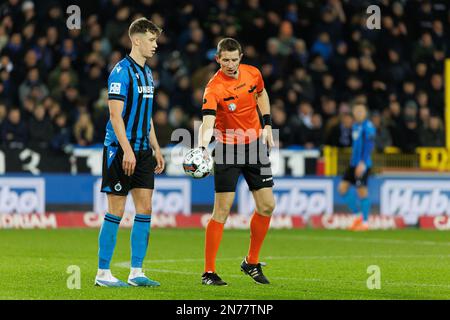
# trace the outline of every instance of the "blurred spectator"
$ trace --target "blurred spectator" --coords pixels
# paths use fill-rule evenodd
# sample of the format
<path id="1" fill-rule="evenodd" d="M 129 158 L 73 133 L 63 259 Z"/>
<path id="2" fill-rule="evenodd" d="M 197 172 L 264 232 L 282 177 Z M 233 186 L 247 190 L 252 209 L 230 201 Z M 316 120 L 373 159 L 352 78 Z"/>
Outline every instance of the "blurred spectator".
<path id="1" fill-rule="evenodd" d="M 36 147 L 45 149 L 49 147 L 49 144 L 53 136 L 53 129 L 52 124 L 50 120 L 46 115 L 45 109 L 43 105 L 37 105 L 34 111 L 33 116 L 29 122 L 29 145 L 32 147 L 36 148 Z"/>
<path id="2" fill-rule="evenodd" d="M 324 32 L 320 34 L 319 35 L 317 39 L 313 44 L 311 48 L 311 53 L 314 54 L 318 54 L 323 57 L 324 60 L 327 61 L 331 58 L 333 50 L 330 40 L 329 34 L 325 32 Z"/>
<path id="3" fill-rule="evenodd" d="M 371 115 L 370 119 L 376 129 L 375 146 L 376 151 L 379 152 L 383 152 L 385 148 L 392 145 L 392 139 L 390 133 L 388 129 L 383 122 L 383 120 L 379 112 L 373 112 Z"/>
<path id="4" fill-rule="evenodd" d="M 415 149 L 419 146 L 420 141 L 419 136 L 419 131 L 418 124 L 417 120 L 411 117 L 406 117 L 405 120 L 405 140 L 404 145 L 401 146 L 402 151 L 406 153 L 415 153 Z"/>
<path id="5" fill-rule="evenodd" d="M 190 101 L 191 94 L 192 90 L 189 77 L 187 75 L 183 75 L 177 79 L 176 88 L 174 94 L 171 98 L 173 105 L 184 105 L 184 110 L 190 115 L 194 114 L 195 113 L 195 109 L 191 106 Z"/>
<path id="6" fill-rule="evenodd" d="M 394 91 L 398 90 L 399 86 L 409 75 L 411 71 L 409 65 L 405 60 L 401 58 L 398 50 L 394 49 L 388 49 L 388 55 L 389 63 L 386 67 L 385 72 L 385 79 L 389 86 L 390 90 Z"/>
<path id="7" fill-rule="evenodd" d="M 107 38 L 111 40 L 112 47 L 113 46 L 117 45 L 120 38 L 122 34 L 128 30 L 129 23 L 128 20 L 130 16 L 130 7 L 124 6 L 117 10 L 116 16 L 110 18 L 106 25 L 105 30 L 105 34 Z"/>
<path id="8" fill-rule="evenodd" d="M 416 63 L 420 61 L 429 61 L 432 59 L 434 48 L 433 40 L 431 34 L 428 32 L 426 32 L 422 34 L 420 39 L 416 44 L 413 50 L 412 55 L 412 59 L 413 63 Z"/>
<path id="9" fill-rule="evenodd" d="M 297 39 L 295 38 L 293 30 L 292 23 L 288 21 L 284 21 L 282 22 L 281 22 L 278 36 L 276 39 L 278 42 L 278 52 L 279 52 L 281 56 L 287 56 L 291 54 L 293 50 L 293 48 Z"/>
<path id="10" fill-rule="evenodd" d="M 2 134 L 2 129 L 4 125 L 7 120 L 8 110 L 6 104 L 0 102 L 0 146 L 2 143 L 2 137 L 1 132 Z"/>
<path id="11" fill-rule="evenodd" d="M 304 145 L 306 138 L 308 130 L 312 128 L 312 123 L 313 109 L 310 103 L 306 101 L 304 101 L 299 104 L 297 108 L 297 113 L 290 120 L 289 125 L 292 129 L 293 137 L 292 143 L 298 145 Z"/>
<path id="12" fill-rule="evenodd" d="M 86 146 L 90 145 L 93 141 L 94 135 L 94 127 L 90 116 L 88 112 L 84 112 L 79 115 L 78 119 L 74 125 L 73 134 L 75 139 L 75 143 L 81 146 Z"/>
<path id="13" fill-rule="evenodd" d="M 168 120 L 168 116 L 167 111 L 163 110 L 160 110 L 156 111 L 153 117 L 153 122 L 154 128 L 157 133 L 158 141 L 161 147 L 164 147 L 172 143 L 171 138 L 172 133 L 174 129 L 170 124 Z"/>
<path id="14" fill-rule="evenodd" d="M 421 90 L 417 92 L 416 96 L 416 100 L 420 108 L 429 108 L 429 96 L 427 92 L 423 90 Z"/>
<path id="15" fill-rule="evenodd" d="M 306 67 L 308 62 L 309 57 L 309 53 L 307 49 L 306 42 L 302 39 L 297 39 L 295 42 L 292 55 L 294 60 L 299 66 Z"/>
<path id="16" fill-rule="evenodd" d="M 61 113 L 55 117 L 54 126 L 54 134 L 50 143 L 52 148 L 55 150 L 64 150 L 70 143 L 72 134 L 71 133 L 69 128 L 67 124 L 67 117 L 65 114 Z"/>
<path id="17" fill-rule="evenodd" d="M 324 131 L 321 114 L 316 113 L 312 115 L 311 124 L 313 126 L 306 131 L 305 142 L 305 148 L 316 148 L 320 147 L 323 143 L 324 133 Z"/>
<path id="18" fill-rule="evenodd" d="M 441 119 L 437 115 L 432 115 L 429 119 L 429 123 L 428 127 L 422 130 L 420 134 L 420 141 L 421 145 L 425 146 L 434 147 L 445 147 L 445 134 L 443 124 Z"/>
<path id="19" fill-rule="evenodd" d="M 49 87 L 51 91 L 57 91 L 59 86 L 66 86 L 70 84 L 75 85 L 78 83 L 78 76 L 76 72 L 72 69 L 71 60 L 69 56 L 63 56 L 59 62 L 58 66 L 49 74 Z M 61 84 L 61 75 L 65 74 L 66 77 Z"/>
<path id="20" fill-rule="evenodd" d="M 326 139 L 325 143 L 328 145 L 340 147 L 351 147 L 352 143 L 352 130 L 353 120 L 352 115 L 348 112 L 347 112 L 340 115 L 340 120 L 330 131 Z"/>
<path id="21" fill-rule="evenodd" d="M 418 90 L 424 90 L 428 89 L 429 84 L 428 83 L 428 68 L 427 64 L 423 62 L 420 62 L 415 65 L 415 70 L 414 81 L 416 85 Z"/>
<path id="22" fill-rule="evenodd" d="M 186 114 L 184 113 L 182 108 L 179 106 L 175 106 L 169 111 L 168 118 L 169 124 L 174 128 L 186 128 L 187 120 Z"/>
<path id="23" fill-rule="evenodd" d="M 277 147 L 286 147 L 292 144 L 293 137 L 294 133 L 288 123 L 287 115 L 284 109 L 281 100 L 281 102 L 273 106 L 271 111 L 272 115 L 273 130 L 278 130 L 279 138 L 275 143 L 278 143 Z M 275 134 L 274 137 L 275 139 Z"/>
<path id="24" fill-rule="evenodd" d="M 87 77 L 83 81 L 81 85 L 81 92 L 87 97 L 89 97 L 89 101 L 92 102 L 98 99 L 101 91 L 104 87 L 104 85 L 102 82 L 103 77 L 102 76 L 102 71 L 100 67 L 96 65 L 92 65 L 89 69 Z"/>
<path id="25" fill-rule="evenodd" d="M 399 95 L 399 99 L 401 104 L 403 105 L 409 101 L 414 101 L 415 99 L 416 87 L 414 82 L 410 79 L 405 79 L 405 80 L 402 85 L 402 90 Z"/>
<path id="26" fill-rule="evenodd" d="M 4 122 L 2 130 L 2 140 L 5 146 L 12 148 L 16 148 L 20 149 L 24 147 L 28 140 L 28 131 L 25 122 L 21 118 L 21 114 L 19 108 L 12 108 L 8 114 L 8 119 Z"/>
<path id="27" fill-rule="evenodd" d="M 443 116 L 444 104 L 443 83 L 443 79 L 441 74 L 433 74 L 431 77 L 429 92 L 429 106 L 432 112 Z"/>
<path id="28" fill-rule="evenodd" d="M 25 81 L 20 85 L 19 90 L 19 96 L 21 100 L 22 105 L 24 100 L 24 99 L 31 94 L 33 90 L 39 90 L 40 95 L 36 98 L 42 99 L 45 98 L 48 94 L 49 92 L 46 86 L 41 82 L 38 68 L 35 67 L 29 70 Z"/>
<path id="29" fill-rule="evenodd" d="M 21 117 L 27 124 L 32 117 L 33 117 L 36 104 L 36 102 L 33 98 L 29 97 L 25 97 L 25 99 L 24 99 L 21 111 Z"/>

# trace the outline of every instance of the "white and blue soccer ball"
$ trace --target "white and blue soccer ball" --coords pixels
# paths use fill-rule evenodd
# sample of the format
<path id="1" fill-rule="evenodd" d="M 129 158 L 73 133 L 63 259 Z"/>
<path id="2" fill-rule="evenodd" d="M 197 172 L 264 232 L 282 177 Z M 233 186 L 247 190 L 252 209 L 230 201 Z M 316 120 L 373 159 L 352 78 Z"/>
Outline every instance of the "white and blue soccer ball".
<path id="1" fill-rule="evenodd" d="M 200 148 L 195 148 L 188 151 L 184 157 L 183 164 L 183 168 L 185 173 L 190 176 L 197 179 L 203 178 L 207 176 L 212 172 L 213 166 L 213 160 L 209 154 Z"/>

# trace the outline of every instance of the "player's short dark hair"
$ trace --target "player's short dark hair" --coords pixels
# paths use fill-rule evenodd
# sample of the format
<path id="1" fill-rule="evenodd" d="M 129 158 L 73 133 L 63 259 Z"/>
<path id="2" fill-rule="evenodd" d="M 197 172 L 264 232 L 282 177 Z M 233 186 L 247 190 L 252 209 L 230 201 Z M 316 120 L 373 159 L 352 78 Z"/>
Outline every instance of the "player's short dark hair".
<path id="1" fill-rule="evenodd" d="M 144 17 L 136 19 L 132 22 L 129 28 L 129 32 L 128 32 L 130 37 L 135 34 L 138 33 L 143 33 L 149 32 L 153 33 L 157 36 L 158 36 L 162 33 L 162 29 L 151 21 Z"/>
<path id="2" fill-rule="evenodd" d="M 355 107 L 359 106 L 363 106 L 366 110 L 367 111 L 368 111 L 368 107 L 366 103 L 360 99 L 355 99 L 351 102 L 350 106 L 352 111 Z"/>
<path id="3" fill-rule="evenodd" d="M 236 40 L 232 38 L 225 38 L 221 40 L 220 40 L 217 46 L 217 56 L 221 57 L 220 56 L 223 51 L 234 51 L 238 50 L 239 54 L 243 53 L 242 52 L 242 48 L 239 42 Z"/>

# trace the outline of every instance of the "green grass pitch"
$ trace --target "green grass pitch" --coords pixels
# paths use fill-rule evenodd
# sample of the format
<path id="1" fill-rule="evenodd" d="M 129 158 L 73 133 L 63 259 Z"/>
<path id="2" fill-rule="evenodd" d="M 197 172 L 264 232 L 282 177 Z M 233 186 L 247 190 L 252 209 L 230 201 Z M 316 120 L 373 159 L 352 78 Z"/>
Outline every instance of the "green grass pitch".
<path id="1" fill-rule="evenodd" d="M 239 265 L 248 248 L 249 230 L 225 230 L 217 261 L 218 273 L 229 285 L 225 287 L 209 287 L 199 284 L 203 266 L 203 230 L 152 229 L 147 257 L 144 267 L 147 275 L 161 282 L 162 286 L 158 288 L 101 288 L 93 286 L 97 263 L 97 242 L 98 230 L 88 229 L 61 230 L 0 230 L 0 299 L 233 299 L 450 299 L 450 233 L 418 230 L 374 231 L 363 233 L 321 230 L 270 230 L 261 254 L 261 260 L 269 264 L 263 269 L 273 284 L 261 287 L 241 273 Z M 129 244 L 130 230 L 120 230 L 116 249 L 112 263 L 113 274 L 124 281 L 127 277 L 130 251 Z M 67 289 L 68 276 L 67 267 L 71 265 L 78 265 L 81 271 L 81 289 Z M 381 289 L 367 289 L 367 280 L 371 275 L 366 271 L 370 265 L 378 265 L 381 273 Z"/>

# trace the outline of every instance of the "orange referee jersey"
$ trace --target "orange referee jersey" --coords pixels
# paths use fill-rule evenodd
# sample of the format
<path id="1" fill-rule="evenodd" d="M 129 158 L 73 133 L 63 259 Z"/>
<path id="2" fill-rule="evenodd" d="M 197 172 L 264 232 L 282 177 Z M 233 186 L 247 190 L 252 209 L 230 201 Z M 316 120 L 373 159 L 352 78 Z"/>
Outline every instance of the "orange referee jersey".
<path id="1" fill-rule="evenodd" d="M 220 142 L 228 144 L 236 144 L 249 143 L 257 139 L 261 134 L 261 124 L 259 118 L 257 109 L 256 94 L 262 92 L 264 88 L 264 83 L 260 71 L 256 68 L 250 65 L 240 64 L 238 80 L 226 75 L 220 70 L 214 75 L 207 85 L 204 93 L 202 111 L 204 115 L 212 114 L 216 116 L 216 128 L 221 134 L 215 136 Z"/>

